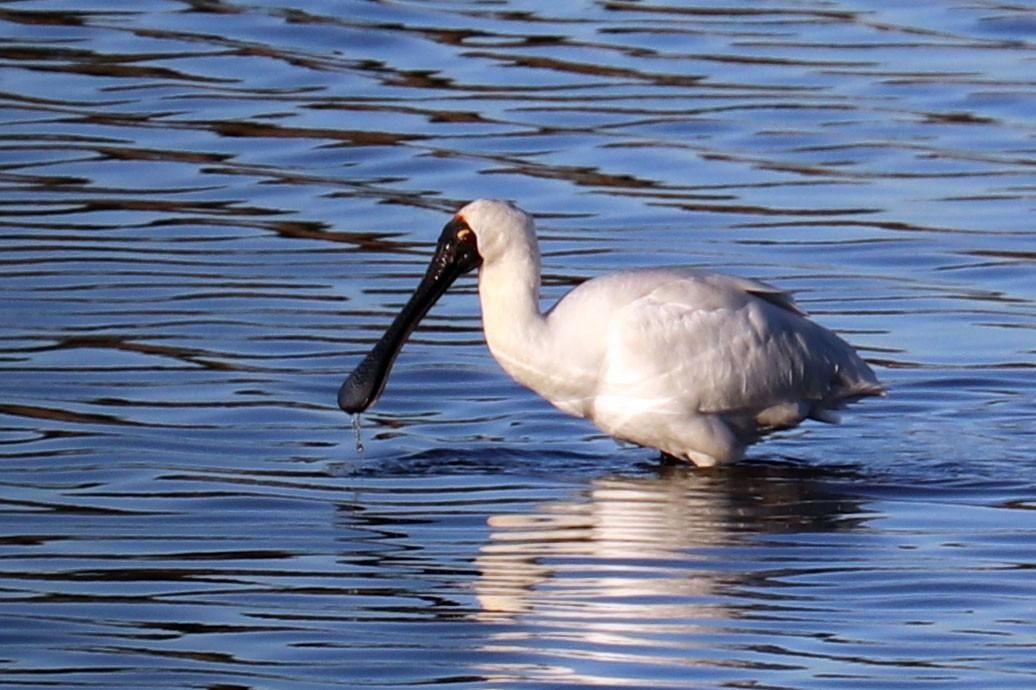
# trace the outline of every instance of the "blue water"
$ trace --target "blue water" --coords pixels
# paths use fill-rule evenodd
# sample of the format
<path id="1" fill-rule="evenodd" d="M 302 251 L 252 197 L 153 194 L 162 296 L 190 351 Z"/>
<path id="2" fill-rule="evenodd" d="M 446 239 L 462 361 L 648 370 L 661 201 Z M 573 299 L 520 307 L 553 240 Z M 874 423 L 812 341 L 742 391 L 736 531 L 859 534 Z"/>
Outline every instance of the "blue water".
<path id="1" fill-rule="evenodd" d="M 0 14 L 0 686 L 62 688 L 389 688 L 430 685 L 464 688 L 1032 688 L 1036 681 L 1036 289 L 1032 217 L 1036 206 L 1036 9 L 1025 3 L 764 2 L 760 3 L 318 2 L 196 2 L 8 2 Z M 335 391 L 416 286 L 441 227 L 460 204 L 482 195 L 514 199 L 537 217 L 544 256 L 546 305 L 583 278 L 634 265 L 690 264 L 762 279 L 792 290 L 816 320 L 854 342 L 891 392 L 852 408 L 841 425 L 808 424 L 752 448 L 748 463 L 714 472 L 659 466 L 653 451 L 619 446 L 584 421 L 565 416 L 507 378 L 484 347 L 473 278 L 460 279 L 405 347 L 382 399 L 354 427 L 335 404 Z"/>

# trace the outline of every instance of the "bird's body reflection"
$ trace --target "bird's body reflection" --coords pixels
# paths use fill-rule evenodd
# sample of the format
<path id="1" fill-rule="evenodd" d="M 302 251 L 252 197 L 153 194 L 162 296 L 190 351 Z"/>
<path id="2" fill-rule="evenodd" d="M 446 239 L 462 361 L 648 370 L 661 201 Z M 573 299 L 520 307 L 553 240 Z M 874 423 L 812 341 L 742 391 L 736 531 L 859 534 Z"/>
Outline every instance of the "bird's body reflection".
<path id="1" fill-rule="evenodd" d="M 613 477 L 596 480 L 572 500 L 543 505 L 534 513 L 493 516 L 488 520 L 493 533 L 477 559 L 481 575 L 477 585 L 478 600 L 484 612 L 577 617 L 586 624 L 580 629 L 587 634 L 599 626 L 626 620 L 667 620 L 685 625 L 692 621 L 723 619 L 730 615 L 728 589 L 743 584 L 747 573 L 731 561 L 739 548 L 757 545 L 769 534 L 848 529 L 860 522 L 856 502 L 831 493 L 815 471 L 791 466 L 755 466 L 704 474 L 678 467 L 665 468 L 655 477 Z"/>
<path id="2" fill-rule="evenodd" d="M 646 687 L 644 679 L 658 679 L 658 687 L 709 687 L 710 678 L 726 687 L 749 687 L 763 669 L 791 669 L 773 641 L 785 633 L 782 607 L 796 608 L 794 599 L 773 576 L 799 568 L 796 541 L 825 541 L 824 532 L 853 529 L 863 518 L 858 502 L 830 490 L 831 483 L 802 468 L 743 466 L 712 473 L 673 467 L 654 477 L 613 477 L 595 480 L 570 500 L 550 502 L 529 513 L 491 516 L 491 536 L 476 561 L 481 574 L 475 586 L 482 619 L 498 626 L 481 651 L 489 657 L 523 658 L 521 665 L 487 663 L 481 667 L 489 678 L 585 687 Z"/>

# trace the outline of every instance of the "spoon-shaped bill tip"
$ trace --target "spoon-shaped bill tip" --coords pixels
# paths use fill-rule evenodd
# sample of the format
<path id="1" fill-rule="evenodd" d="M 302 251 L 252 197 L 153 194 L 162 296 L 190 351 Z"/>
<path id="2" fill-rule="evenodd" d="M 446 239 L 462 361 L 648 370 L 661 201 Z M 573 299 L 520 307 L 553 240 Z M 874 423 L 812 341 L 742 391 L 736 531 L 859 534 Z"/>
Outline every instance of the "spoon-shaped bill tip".
<path id="1" fill-rule="evenodd" d="M 342 384 L 338 392 L 338 405 L 344 411 L 353 414 L 363 412 L 379 398 L 383 390 L 395 359 L 412 330 L 445 288 L 444 284 L 428 290 L 424 281 L 421 286 L 384 334 L 355 369 Z"/>
<path id="2" fill-rule="evenodd" d="M 343 383 L 339 389 L 337 398 L 339 407 L 344 411 L 353 414 L 364 412 L 374 401 L 380 392 L 368 369 L 358 367 Z"/>

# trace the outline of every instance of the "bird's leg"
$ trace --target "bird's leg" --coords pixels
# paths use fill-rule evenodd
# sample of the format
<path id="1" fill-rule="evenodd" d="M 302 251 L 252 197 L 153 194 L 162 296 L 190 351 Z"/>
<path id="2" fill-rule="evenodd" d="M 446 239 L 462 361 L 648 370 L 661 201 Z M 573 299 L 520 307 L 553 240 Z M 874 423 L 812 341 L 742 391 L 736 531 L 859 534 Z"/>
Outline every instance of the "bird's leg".
<path id="1" fill-rule="evenodd" d="M 689 464 L 686 459 L 675 456 L 664 451 L 661 451 L 659 459 L 661 465 L 668 467 L 675 466 L 686 466 Z"/>

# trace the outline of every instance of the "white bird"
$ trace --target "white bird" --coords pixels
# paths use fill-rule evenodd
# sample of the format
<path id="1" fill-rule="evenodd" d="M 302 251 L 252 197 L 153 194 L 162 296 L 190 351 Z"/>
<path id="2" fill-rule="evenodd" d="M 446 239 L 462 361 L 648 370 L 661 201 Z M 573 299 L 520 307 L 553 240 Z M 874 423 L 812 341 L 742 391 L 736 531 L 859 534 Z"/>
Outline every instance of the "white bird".
<path id="1" fill-rule="evenodd" d="M 545 314 L 540 312 L 541 262 L 532 217 L 509 202 L 482 199 L 467 204 L 446 224 L 430 265 L 417 290 L 377 344 L 339 389 L 338 405 L 350 414 L 365 411 L 380 395 L 396 355 L 419 320 L 458 276 L 479 267 L 479 293 L 485 337 L 491 353 L 507 373 L 566 413 L 586 418 L 610 435 L 704 467 L 741 460 L 746 447 L 771 431 L 793 427 L 808 418 L 834 422 L 834 411 L 861 397 L 885 394 L 873 371 L 843 339 L 809 320 L 788 294 L 762 282 L 684 268 L 649 268 L 622 271 L 586 281 L 569 292 Z"/>

